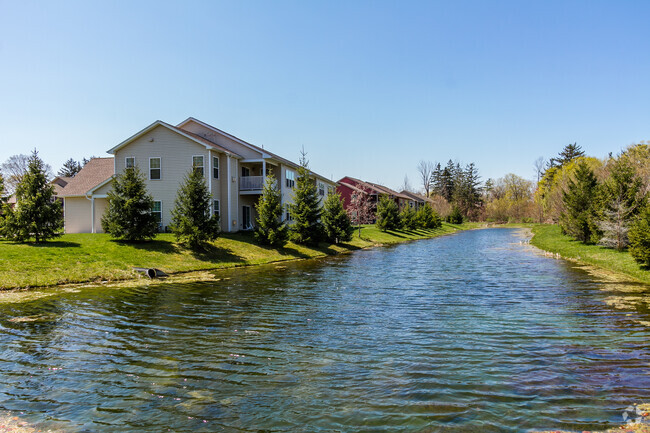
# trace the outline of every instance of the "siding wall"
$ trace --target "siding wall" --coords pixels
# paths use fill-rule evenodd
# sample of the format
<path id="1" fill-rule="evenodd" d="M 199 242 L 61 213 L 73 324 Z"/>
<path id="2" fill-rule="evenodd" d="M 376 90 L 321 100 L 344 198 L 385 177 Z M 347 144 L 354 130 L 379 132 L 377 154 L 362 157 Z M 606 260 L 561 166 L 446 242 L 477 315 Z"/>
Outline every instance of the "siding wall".
<path id="1" fill-rule="evenodd" d="M 173 207 L 179 185 L 192 168 L 192 157 L 200 155 L 204 156 L 204 173 L 207 177 L 211 177 L 212 173 L 208 173 L 210 165 L 209 156 L 219 156 L 221 166 L 221 159 L 225 159 L 225 155 L 207 149 L 203 146 L 162 126 L 158 126 L 148 133 L 115 152 L 116 173 L 120 173 L 125 169 L 125 157 L 135 157 L 135 163 L 140 169 L 144 173 L 148 190 L 153 195 L 154 201 L 162 201 L 162 223 L 163 227 L 169 226 L 171 222 L 171 211 Z M 161 180 L 149 180 L 149 161 L 150 157 L 161 157 Z M 213 194 L 219 195 L 221 179 L 210 179 Z"/>
<path id="2" fill-rule="evenodd" d="M 83 197 L 66 197 L 64 200 L 64 215 L 65 233 L 91 233 L 91 201 Z"/>

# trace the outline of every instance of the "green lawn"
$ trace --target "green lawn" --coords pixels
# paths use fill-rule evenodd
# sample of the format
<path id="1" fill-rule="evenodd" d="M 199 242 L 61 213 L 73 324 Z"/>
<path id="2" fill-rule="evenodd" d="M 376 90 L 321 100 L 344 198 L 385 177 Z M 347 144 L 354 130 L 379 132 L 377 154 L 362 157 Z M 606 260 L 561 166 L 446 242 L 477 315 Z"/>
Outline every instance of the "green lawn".
<path id="1" fill-rule="evenodd" d="M 363 226 L 360 239 L 356 230 L 352 241 L 342 245 L 321 244 L 316 249 L 290 243 L 281 249 L 268 248 L 257 245 L 251 233 L 224 234 L 204 253 L 195 253 L 177 245 L 172 234 L 160 234 L 154 241 L 137 244 L 130 244 L 112 240 L 105 234 L 68 234 L 44 244 L 20 244 L 0 240 L 0 289 L 46 286 L 94 281 L 110 281 L 130 279 L 136 277 L 133 267 L 155 267 L 171 274 L 193 271 L 209 270 L 308 258 L 313 258 L 342 253 L 381 244 L 392 244 L 413 240 L 429 238 L 477 226 L 471 223 L 460 225 L 445 224 L 438 230 L 397 231 L 381 232 L 374 226 Z"/>
<path id="2" fill-rule="evenodd" d="M 555 225 L 535 225 L 532 230 L 534 234 L 531 243 L 540 249 L 554 253 L 558 253 L 563 257 L 578 260 L 583 263 L 595 266 L 631 277 L 639 281 L 650 284 L 650 271 L 642 268 L 626 251 L 622 252 L 596 245 L 585 245 L 566 236 L 561 233 L 559 226 Z"/>

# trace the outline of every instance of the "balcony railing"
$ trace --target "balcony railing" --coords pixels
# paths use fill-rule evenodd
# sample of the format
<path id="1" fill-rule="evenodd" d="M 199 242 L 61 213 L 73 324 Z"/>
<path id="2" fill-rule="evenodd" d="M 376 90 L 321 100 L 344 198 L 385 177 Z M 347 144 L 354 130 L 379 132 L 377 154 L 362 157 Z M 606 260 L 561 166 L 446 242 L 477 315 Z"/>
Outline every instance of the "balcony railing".
<path id="1" fill-rule="evenodd" d="M 263 187 L 264 180 L 264 176 L 241 176 L 240 179 L 240 191 L 244 191 L 261 190 Z"/>

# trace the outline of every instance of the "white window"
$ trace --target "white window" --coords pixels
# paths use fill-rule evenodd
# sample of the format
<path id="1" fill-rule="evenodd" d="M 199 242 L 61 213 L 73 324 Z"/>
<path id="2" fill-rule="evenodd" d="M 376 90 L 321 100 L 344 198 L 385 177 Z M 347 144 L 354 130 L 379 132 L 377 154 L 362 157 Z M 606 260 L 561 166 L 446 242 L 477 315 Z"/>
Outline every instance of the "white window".
<path id="1" fill-rule="evenodd" d="M 292 204 L 288 203 L 286 203 L 285 206 L 286 211 L 285 216 L 285 220 L 288 221 L 293 221 L 292 213 L 291 212 L 292 208 Z"/>
<path id="2" fill-rule="evenodd" d="M 162 202 L 160 201 L 154 201 L 153 204 L 152 213 L 156 219 L 157 223 L 158 223 L 159 227 L 162 227 Z"/>
<path id="3" fill-rule="evenodd" d="M 204 172 L 204 156 L 200 155 L 196 156 L 192 156 L 192 164 L 193 168 L 195 171 L 199 171 L 203 176 Z"/>
<path id="4" fill-rule="evenodd" d="M 289 188 L 293 188 L 295 185 L 295 176 L 294 172 L 290 170 L 286 170 L 286 186 Z"/>
<path id="5" fill-rule="evenodd" d="M 318 185 L 318 192 L 320 196 L 324 196 L 325 194 L 325 186 L 324 184 L 319 182 Z"/>
<path id="6" fill-rule="evenodd" d="M 219 158 L 215 156 L 214 158 L 213 156 L 213 177 L 214 179 L 218 179 L 219 177 Z"/>
<path id="7" fill-rule="evenodd" d="M 135 157 L 126 157 L 125 160 L 125 168 L 131 168 L 135 167 Z"/>
<path id="8" fill-rule="evenodd" d="M 217 199 L 213 200 L 213 215 L 220 215 L 220 204 L 219 200 L 215 200 Z"/>
<path id="9" fill-rule="evenodd" d="M 333 194 L 333 188 L 332 186 L 328 186 L 327 188 L 328 192 L 328 196 L 329 195 Z"/>
<path id="10" fill-rule="evenodd" d="M 153 158 L 149 158 L 149 163 L 150 177 L 149 175 L 150 180 L 160 180 L 161 178 L 161 158 L 159 157 L 151 157 Z"/>

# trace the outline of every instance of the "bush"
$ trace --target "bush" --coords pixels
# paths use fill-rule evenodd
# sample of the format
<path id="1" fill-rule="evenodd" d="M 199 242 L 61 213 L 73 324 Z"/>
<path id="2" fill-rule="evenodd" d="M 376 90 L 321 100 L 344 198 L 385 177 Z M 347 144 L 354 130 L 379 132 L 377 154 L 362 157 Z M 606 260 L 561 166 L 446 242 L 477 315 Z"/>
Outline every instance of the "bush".
<path id="1" fill-rule="evenodd" d="M 435 229 L 441 227 L 442 224 L 441 219 L 437 213 L 430 206 L 425 204 L 417 211 L 416 219 L 418 227 L 425 229 Z"/>
<path id="2" fill-rule="evenodd" d="M 178 191 L 174 207 L 172 211 L 172 222 L 170 227 L 179 242 L 192 249 L 202 249 L 207 242 L 215 240 L 218 236 L 220 230 L 219 221 L 219 215 L 211 212 L 212 204 L 212 197 L 209 191 L 203 175 L 200 170 L 192 170 L 185 178 Z"/>
<path id="3" fill-rule="evenodd" d="M 392 230 L 396 230 L 400 228 L 401 224 L 398 207 L 394 200 L 385 195 L 382 195 L 377 206 L 377 218 L 376 225 L 381 231 Z"/>
<path id="4" fill-rule="evenodd" d="M 455 224 L 462 224 L 463 222 L 463 217 L 461 212 L 458 206 L 454 206 L 451 213 L 448 215 L 446 219 L 448 223 Z"/>
<path id="5" fill-rule="evenodd" d="M 637 262 L 647 267 L 650 267 L 650 206 L 649 204 L 633 223 L 628 234 L 629 235 L 630 245 L 629 249 L 632 256 Z"/>
<path id="6" fill-rule="evenodd" d="M 266 179 L 262 194 L 256 207 L 258 216 L 256 221 L 257 225 L 255 233 L 255 237 L 261 244 L 279 247 L 284 246 L 288 239 L 288 229 L 286 225 L 282 220 L 283 209 L 281 199 L 281 193 L 277 186 L 277 182 L 274 176 L 269 174 Z"/>
<path id="7" fill-rule="evenodd" d="M 418 221 L 416 216 L 417 214 L 415 210 L 411 206 L 406 206 L 399 215 L 402 224 L 402 228 L 406 230 L 413 230 L 418 228 Z"/>
<path id="8" fill-rule="evenodd" d="M 144 177 L 137 167 L 125 168 L 123 173 L 115 177 L 112 188 L 108 195 L 109 206 L 101 221 L 103 230 L 114 238 L 133 242 L 146 240 L 154 238 L 159 228 L 159 223 L 152 212 L 153 206 L 153 197 L 147 192 Z"/>
<path id="9" fill-rule="evenodd" d="M 354 228 L 349 217 L 344 208 L 341 197 L 338 193 L 328 194 L 324 204 L 322 216 L 323 231 L 328 241 L 334 243 L 351 241 Z"/>

